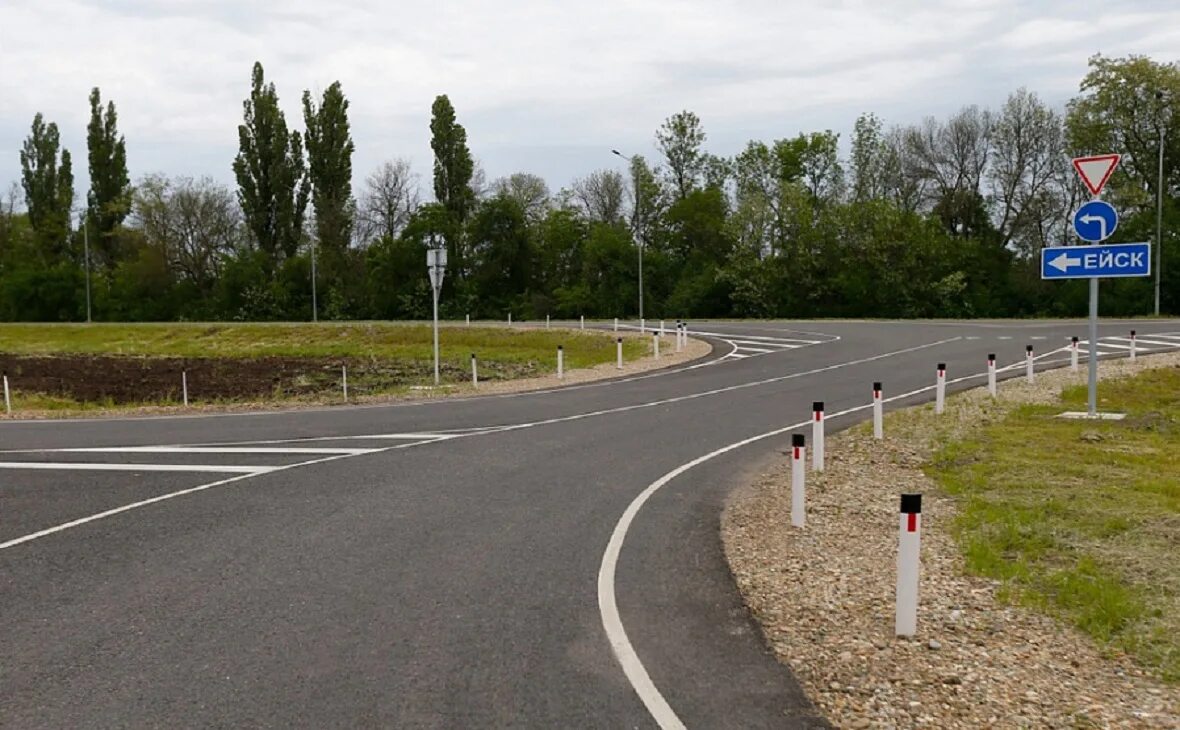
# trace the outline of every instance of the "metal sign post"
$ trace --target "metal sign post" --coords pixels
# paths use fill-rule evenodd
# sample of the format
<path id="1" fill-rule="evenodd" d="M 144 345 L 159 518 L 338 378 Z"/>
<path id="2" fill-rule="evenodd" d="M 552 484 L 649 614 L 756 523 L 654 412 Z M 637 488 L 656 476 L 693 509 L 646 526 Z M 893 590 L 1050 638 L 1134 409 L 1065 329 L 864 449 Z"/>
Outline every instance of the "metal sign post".
<path id="1" fill-rule="evenodd" d="M 434 366 L 434 381 L 436 386 L 440 385 L 438 309 L 440 292 L 445 273 L 447 261 L 447 252 L 445 248 L 437 245 L 433 236 L 431 241 L 434 246 L 427 251 L 427 264 L 432 288 L 433 300 L 433 344 Z"/>

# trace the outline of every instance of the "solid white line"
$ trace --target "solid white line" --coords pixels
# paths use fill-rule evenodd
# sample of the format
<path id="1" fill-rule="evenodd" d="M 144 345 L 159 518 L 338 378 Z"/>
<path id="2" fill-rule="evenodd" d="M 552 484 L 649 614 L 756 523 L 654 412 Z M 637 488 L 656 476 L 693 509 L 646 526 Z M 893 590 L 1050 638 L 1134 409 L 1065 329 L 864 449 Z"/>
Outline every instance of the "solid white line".
<path id="1" fill-rule="evenodd" d="M 335 454 L 360 455 L 377 451 L 377 449 L 351 448 L 281 447 L 242 446 L 130 446 L 126 447 L 101 447 L 65 448 L 34 450 L 21 450 L 26 453 L 120 453 L 183 454 L 267 454 L 290 455 L 322 455 Z M 11 450 L 0 453 L 16 453 Z"/>
<path id="2" fill-rule="evenodd" d="M 1153 339 L 1143 338 L 1137 338 L 1136 341 L 1138 345 L 1155 345 L 1170 348 L 1180 347 L 1180 343 L 1169 341 L 1161 341 Z M 1129 342 L 1130 338 L 1114 338 L 1116 339 Z"/>
<path id="3" fill-rule="evenodd" d="M 740 351 L 745 353 L 768 354 L 777 350 L 771 350 L 747 346 L 740 347 Z"/>
<path id="4" fill-rule="evenodd" d="M 0 462 L 0 469 L 39 470 L 117 471 L 199 472 L 249 474 L 261 474 L 276 470 L 277 467 L 265 466 L 203 465 L 155 464 L 97 463 L 56 462 Z"/>

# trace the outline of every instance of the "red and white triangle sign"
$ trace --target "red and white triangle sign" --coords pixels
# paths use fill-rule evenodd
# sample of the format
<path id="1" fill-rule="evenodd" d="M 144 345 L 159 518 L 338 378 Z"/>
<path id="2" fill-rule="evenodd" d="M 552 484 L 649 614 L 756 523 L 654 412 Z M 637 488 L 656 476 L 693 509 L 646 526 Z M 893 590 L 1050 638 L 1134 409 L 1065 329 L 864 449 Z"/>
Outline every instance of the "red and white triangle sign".
<path id="1" fill-rule="evenodd" d="M 1099 196 L 1121 159 L 1121 155 L 1117 154 L 1102 155 L 1076 158 L 1072 160 L 1073 166 L 1092 195 Z"/>

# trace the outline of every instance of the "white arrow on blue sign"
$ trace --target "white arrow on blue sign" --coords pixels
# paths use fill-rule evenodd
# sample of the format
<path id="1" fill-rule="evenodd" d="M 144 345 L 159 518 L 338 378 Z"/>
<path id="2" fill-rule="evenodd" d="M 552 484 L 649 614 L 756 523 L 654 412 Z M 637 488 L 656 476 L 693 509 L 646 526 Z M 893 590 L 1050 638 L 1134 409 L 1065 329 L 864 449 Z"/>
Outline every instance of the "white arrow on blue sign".
<path id="1" fill-rule="evenodd" d="M 1073 223 L 1075 231 L 1082 240 L 1095 243 L 1103 241 L 1110 237 L 1117 229 L 1119 220 L 1117 212 L 1110 204 L 1100 200 L 1094 200 L 1080 207 L 1073 217 Z"/>
<path id="2" fill-rule="evenodd" d="M 1096 278 L 1139 277 L 1151 275 L 1151 243 L 1129 243 L 1106 245 L 1055 247 L 1041 249 L 1041 279 Z"/>

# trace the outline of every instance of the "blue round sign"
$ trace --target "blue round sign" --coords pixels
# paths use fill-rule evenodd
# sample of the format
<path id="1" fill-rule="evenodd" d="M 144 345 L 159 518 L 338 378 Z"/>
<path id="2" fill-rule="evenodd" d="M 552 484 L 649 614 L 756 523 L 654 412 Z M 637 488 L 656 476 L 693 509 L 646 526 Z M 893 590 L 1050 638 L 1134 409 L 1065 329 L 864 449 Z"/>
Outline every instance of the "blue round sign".
<path id="1" fill-rule="evenodd" d="M 1118 214 L 1110 204 L 1100 200 L 1094 200 L 1080 207 L 1073 217 L 1073 225 L 1078 237 L 1085 241 L 1095 243 L 1103 241 L 1112 236 L 1118 226 Z"/>

